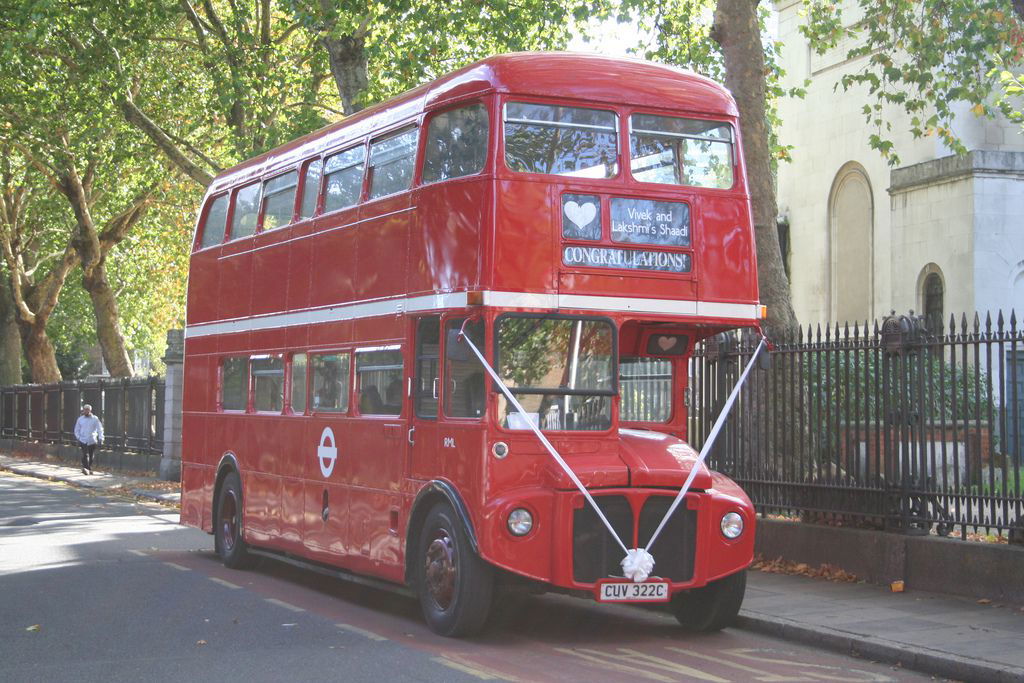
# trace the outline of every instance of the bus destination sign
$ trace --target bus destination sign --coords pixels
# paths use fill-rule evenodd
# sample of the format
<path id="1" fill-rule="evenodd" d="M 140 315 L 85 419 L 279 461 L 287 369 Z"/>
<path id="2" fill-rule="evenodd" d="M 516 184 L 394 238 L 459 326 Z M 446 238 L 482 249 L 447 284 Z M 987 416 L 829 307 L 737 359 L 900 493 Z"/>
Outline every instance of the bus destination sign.
<path id="1" fill-rule="evenodd" d="M 691 245 L 690 226 L 690 207 L 687 203 L 636 199 L 612 198 L 611 203 L 611 236 L 613 241 L 622 243 L 682 247 L 687 247 Z"/>
<path id="2" fill-rule="evenodd" d="M 563 251 L 563 264 L 570 266 L 580 266 L 604 268 L 615 268 L 635 270 L 645 270 L 676 273 L 689 273 L 692 266 L 690 254 L 644 250 L 631 250 L 605 247 L 573 246 L 564 246 Z"/>

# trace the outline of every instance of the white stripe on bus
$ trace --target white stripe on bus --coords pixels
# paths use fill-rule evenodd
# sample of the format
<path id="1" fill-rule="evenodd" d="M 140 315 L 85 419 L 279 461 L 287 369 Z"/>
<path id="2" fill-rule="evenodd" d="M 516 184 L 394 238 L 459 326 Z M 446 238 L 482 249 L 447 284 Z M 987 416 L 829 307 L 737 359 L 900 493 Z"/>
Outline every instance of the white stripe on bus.
<path id="1" fill-rule="evenodd" d="M 186 327 L 186 336 L 191 338 L 333 322 L 406 313 L 467 307 L 467 292 L 413 296 L 339 305 L 216 322 L 195 324 Z M 606 296 L 485 291 L 483 295 L 483 306 L 516 308 L 568 309 L 618 312 L 629 312 L 732 319 L 746 321 L 759 319 L 759 306 L 755 304 L 741 304 Z"/>

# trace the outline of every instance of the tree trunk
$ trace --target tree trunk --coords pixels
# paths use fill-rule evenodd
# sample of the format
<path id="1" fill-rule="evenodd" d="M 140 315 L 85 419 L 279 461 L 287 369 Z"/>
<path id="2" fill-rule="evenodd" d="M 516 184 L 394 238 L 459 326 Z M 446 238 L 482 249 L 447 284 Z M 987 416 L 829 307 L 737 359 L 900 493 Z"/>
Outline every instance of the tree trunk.
<path id="1" fill-rule="evenodd" d="M 120 327 L 116 298 L 107 278 L 105 270 L 105 256 L 99 259 L 94 265 L 83 273 L 83 287 L 89 293 L 93 307 L 97 336 L 107 370 L 112 377 L 132 377 L 133 368 Z"/>
<path id="2" fill-rule="evenodd" d="M 23 381 L 22 376 L 22 351 L 20 334 L 11 301 L 11 296 L 7 282 L 4 278 L 0 283 L 0 386 L 19 384 Z"/>
<path id="3" fill-rule="evenodd" d="M 798 323 L 793 309 L 788 279 L 784 271 L 777 227 L 777 204 L 771 160 L 766 113 L 766 98 L 765 61 L 758 18 L 758 0 L 718 0 L 711 35 L 721 48 L 725 65 L 726 83 L 737 103 L 751 197 L 757 250 L 760 299 L 768 308 L 767 333 L 773 337 L 781 338 L 797 332 Z"/>
<path id="4" fill-rule="evenodd" d="M 342 101 L 342 110 L 347 117 L 364 108 L 359 97 L 368 86 L 367 59 L 364 39 L 351 36 L 344 36 L 340 38 L 324 37 L 322 42 L 329 55 L 330 68 Z"/>
<path id="5" fill-rule="evenodd" d="M 41 322 L 38 316 L 33 324 L 19 321 L 18 325 L 21 333 L 22 347 L 30 369 L 31 382 L 40 384 L 60 382 L 62 378 L 57 362 L 54 348 L 46 333 L 45 322 Z"/>

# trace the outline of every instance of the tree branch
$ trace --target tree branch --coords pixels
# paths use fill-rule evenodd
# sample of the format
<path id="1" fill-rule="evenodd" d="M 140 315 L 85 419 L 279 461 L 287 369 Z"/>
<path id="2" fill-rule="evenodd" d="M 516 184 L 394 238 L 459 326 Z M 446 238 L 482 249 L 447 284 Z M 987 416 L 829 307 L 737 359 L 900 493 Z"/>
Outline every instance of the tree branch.
<path id="1" fill-rule="evenodd" d="M 146 134 L 167 156 L 172 163 L 187 176 L 204 187 L 208 187 L 213 181 L 213 176 L 202 168 L 192 160 L 176 145 L 171 137 L 157 124 L 148 117 L 129 97 L 125 96 L 117 102 L 126 120 Z"/>

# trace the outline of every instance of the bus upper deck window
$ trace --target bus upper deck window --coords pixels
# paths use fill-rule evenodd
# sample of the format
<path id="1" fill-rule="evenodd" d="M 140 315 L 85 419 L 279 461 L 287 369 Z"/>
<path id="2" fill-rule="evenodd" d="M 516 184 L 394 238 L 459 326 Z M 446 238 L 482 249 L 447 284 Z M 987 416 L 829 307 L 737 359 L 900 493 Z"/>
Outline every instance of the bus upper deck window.
<path id="1" fill-rule="evenodd" d="M 230 238 L 234 239 L 251 235 L 255 233 L 260 204 L 261 186 L 258 182 L 239 189 L 235 197 L 235 206 L 231 224 Z"/>
<path id="2" fill-rule="evenodd" d="M 396 193 L 408 189 L 411 185 L 416 151 L 417 131 L 414 127 L 390 136 L 376 140 L 371 145 L 370 158 L 371 176 L 369 198 L 371 199 Z"/>
<path id="3" fill-rule="evenodd" d="M 291 223 L 293 217 L 297 182 L 297 174 L 294 170 L 290 172 L 269 180 L 264 184 L 263 195 L 264 211 L 263 230 L 271 230 Z"/>
<path id="4" fill-rule="evenodd" d="M 586 178 L 612 178 L 618 173 L 618 151 L 617 118 L 615 112 L 572 107 L 516 102 L 506 104 L 504 125 L 506 164 L 512 171 L 572 176 Z"/>
<path id="5" fill-rule="evenodd" d="M 219 244 L 223 241 L 226 225 L 228 202 L 228 195 L 224 194 L 212 201 L 201 230 L 201 237 L 200 248 L 204 248 Z"/>
<path id="6" fill-rule="evenodd" d="M 361 145 L 326 158 L 323 171 L 326 177 L 326 195 L 324 201 L 324 212 L 326 213 L 354 205 L 358 202 L 361 193 L 365 158 L 365 147 Z"/>
<path id="7" fill-rule="evenodd" d="M 300 218 L 308 218 L 313 216 L 317 207 L 323 163 L 322 159 L 316 159 L 309 163 L 306 169 L 304 178 L 301 204 L 300 211 Z"/>
<path id="8" fill-rule="evenodd" d="M 638 181 L 723 189 L 732 188 L 734 179 L 732 128 L 724 122 L 641 114 L 634 114 L 631 118 L 631 172 Z"/>
<path id="9" fill-rule="evenodd" d="M 482 171 L 486 157 L 489 128 L 487 110 L 481 103 L 437 114 L 431 121 L 428 128 L 422 179 L 425 184 L 474 174 Z"/>

